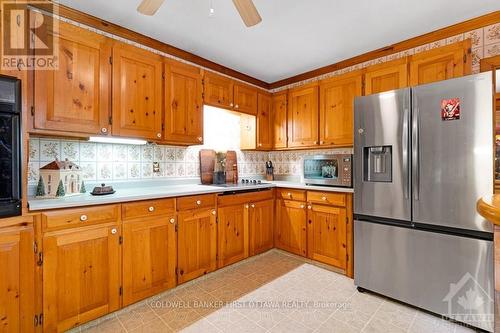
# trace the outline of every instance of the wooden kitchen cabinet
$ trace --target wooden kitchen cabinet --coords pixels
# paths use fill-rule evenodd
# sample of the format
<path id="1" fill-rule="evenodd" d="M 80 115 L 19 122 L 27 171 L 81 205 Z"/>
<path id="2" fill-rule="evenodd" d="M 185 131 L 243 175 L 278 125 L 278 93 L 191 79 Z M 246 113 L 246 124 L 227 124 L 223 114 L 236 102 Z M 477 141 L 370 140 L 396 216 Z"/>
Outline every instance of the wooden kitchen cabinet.
<path id="1" fill-rule="evenodd" d="M 310 204 L 307 215 L 308 223 L 307 227 L 308 247 L 308 258 L 315 260 L 334 266 L 343 270 L 346 270 L 347 248 L 347 213 L 345 207 L 340 207 L 314 204 Z"/>
<path id="2" fill-rule="evenodd" d="M 203 100 L 202 96 L 203 90 L 201 70 L 197 67 L 184 64 L 171 60 L 166 60 L 165 103 L 165 134 L 164 139 L 166 142 L 186 145 L 203 143 Z"/>
<path id="3" fill-rule="evenodd" d="M 116 223 L 108 223 L 100 225 L 44 233 L 43 239 L 43 323 L 45 332 L 62 332 L 117 310 L 120 306 L 121 275 L 120 270 L 121 265 L 120 254 L 120 226 Z"/>
<path id="4" fill-rule="evenodd" d="M 471 73 L 471 41 L 468 39 L 463 41 L 434 49 L 416 54 L 410 57 L 410 85 L 413 86 L 454 78 L 463 76 Z"/>
<path id="5" fill-rule="evenodd" d="M 270 199 L 268 200 L 262 201 L 250 204 L 248 222 L 249 220 L 249 255 L 252 256 L 265 252 L 273 248 L 274 244 L 274 199 Z"/>
<path id="6" fill-rule="evenodd" d="M 111 41 L 106 37 L 71 24 L 60 21 L 57 37 L 59 42 L 58 57 L 59 68 L 55 70 L 34 70 L 34 130 L 45 130 L 57 133 L 70 132 L 88 134 L 109 134 L 110 130 L 111 102 Z"/>
<path id="7" fill-rule="evenodd" d="M 275 246 L 286 251 L 306 257 L 307 253 L 307 243 L 306 206 L 305 202 L 279 199 L 276 203 L 275 239 Z"/>
<path id="8" fill-rule="evenodd" d="M 285 90 L 272 95 L 272 121 L 273 127 L 272 131 L 273 139 L 273 149 L 280 149 L 287 148 L 287 97 L 289 91 Z"/>
<path id="9" fill-rule="evenodd" d="M 408 57 L 403 58 L 379 64 L 368 66 L 365 70 L 364 78 L 365 82 L 365 88 L 364 95 L 369 95 L 402 88 L 409 86 L 408 71 Z"/>
<path id="10" fill-rule="evenodd" d="M 234 106 L 233 99 L 233 86 L 234 84 L 232 79 L 210 72 L 206 71 L 204 74 L 204 103 L 211 106 L 220 107 L 230 109 Z"/>
<path id="11" fill-rule="evenodd" d="M 271 95 L 264 93 L 259 92 L 258 97 L 258 103 L 257 126 L 257 150 L 269 150 L 273 148 L 273 132 L 272 109 L 272 100 Z"/>
<path id="12" fill-rule="evenodd" d="M 176 261 L 177 253 L 176 234 L 175 227 L 176 219 L 175 210 L 171 214 L 135 219 L 123 222 L 123 306 L 126 306 L 176 286 Z"/>
<path id="13" fill-rule="evenodd" d="M 162 140 L 163 96 L 162 88 L 163 62 L 161 56 L 123 43 L 116 43 L 113 47 L 113 94 L 112 131 L 115 136 L 133 137 L 154 140 Z"/>
<path id="14" fill-rule="evenodd" d="M 16 218 L 3 219 L 0 223 L 0 264 L 2 268 L 0 271 L 0 332 L 31 332 L 35 330 L 33 319 L 35 315 L 35 269 L 34 236 L 32 218 L 25 219 L 24 217 Z"/>
<path id="15" fill-rule="evenodd" d="M 216 212 L 215 208 L 208 208 L 183 211 L 179 212 L 178 219 L 178 230 L 177 234 L 178 240 L 178 251 L 177 255 L 178 261 L 178 274 L 177 276 L 179 284 L 186 282 L 213 271 L 217 270 L 217 229 Z"/>
<path id="16" fill-rule="evenodd" d="M 318 145 L 318 126 L 319 122 L 318 101 L 319 97 L 318 90 L 318 83 L 313 83 L 308 85 L 302 86 L 289 90 L 288 95 L 288 124 L 287 128 L 288 132 L 288 147 L 291 148 L 310 147 Z"/>
<path id="17" fill-rule="evenodd" d="M 257 89 L 251 86 L 247 85 L 237 82 L 235 82 L 234 85 L 234 111 L 240 112 L 253 115 L 257 115 L 257 111 L 258 97 Z"/>
<path id="18" fill-rule="evenodd" d="M 238 204 L 218 208 L 218 267 L 220 268 L 234 263 L 247 258 L 249 254 L 248 243 L 248 220 L 247 215 L 248 205 Z"/>
<path id="19" fill-rule="evenodd" d="M 319 133 L 320 140 L 319 142 L 321 146 L 352 146 L 354 141 L 353 135 L 354 127 L 354 97 L 362 95 L 362 71 L 356 71 L 343 75 L 339 76 L 320 82 Z"/>

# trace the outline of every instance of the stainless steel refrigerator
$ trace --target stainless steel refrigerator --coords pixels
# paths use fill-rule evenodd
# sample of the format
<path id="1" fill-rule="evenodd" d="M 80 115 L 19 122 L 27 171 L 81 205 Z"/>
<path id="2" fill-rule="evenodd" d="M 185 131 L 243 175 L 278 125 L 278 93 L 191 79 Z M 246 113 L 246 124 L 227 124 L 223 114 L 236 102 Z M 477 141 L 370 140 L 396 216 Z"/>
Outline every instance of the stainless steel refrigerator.
<path id="1" fill-rule="evenodd" d="M 355 284 L 360 288 L 370 290 L 424 309 L 493 332 L 494 293 L 492 225 L 476 213 L 476 202 L 482 196 L 493 192 L 493 144 L 492 77 L 490 72 L 454 79 L 362 97 L 355 98 L 354 197 L 354 270 Z"/>

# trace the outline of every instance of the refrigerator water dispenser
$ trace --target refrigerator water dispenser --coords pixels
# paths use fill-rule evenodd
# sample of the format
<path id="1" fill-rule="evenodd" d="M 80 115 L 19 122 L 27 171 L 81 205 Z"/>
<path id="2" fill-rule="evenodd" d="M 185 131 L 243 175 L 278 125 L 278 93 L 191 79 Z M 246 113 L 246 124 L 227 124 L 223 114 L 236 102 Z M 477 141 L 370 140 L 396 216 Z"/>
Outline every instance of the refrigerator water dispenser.
<path id="1" fill-rule="evenodd" d="M 373 147 L 364 147 L 364 180 L 370 182 L 392 182 L 392 146 L 377 146 Z"/>

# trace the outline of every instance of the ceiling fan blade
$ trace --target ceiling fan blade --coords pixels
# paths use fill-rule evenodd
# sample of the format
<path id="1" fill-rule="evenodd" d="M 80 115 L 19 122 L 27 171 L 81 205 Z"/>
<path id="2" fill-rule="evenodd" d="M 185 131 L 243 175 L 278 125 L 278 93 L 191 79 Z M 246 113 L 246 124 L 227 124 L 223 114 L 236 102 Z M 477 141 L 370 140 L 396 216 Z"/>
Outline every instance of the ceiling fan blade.
<path id="1" fill-rule="evenodd" d="M 137 8 L 137 11 L 145 15 L 150 15 L 148 16 L 154 15 L 159 8 L 163 4 L 164 0 L 142 0 L 142 1 Z"/>
<path id="2" fill-rule="evenodd" d="M 241 17 L 247 27 L 253 26 L 261 22 L 262 19 L 255 6 L 252 0 L 232 0 Z"/>

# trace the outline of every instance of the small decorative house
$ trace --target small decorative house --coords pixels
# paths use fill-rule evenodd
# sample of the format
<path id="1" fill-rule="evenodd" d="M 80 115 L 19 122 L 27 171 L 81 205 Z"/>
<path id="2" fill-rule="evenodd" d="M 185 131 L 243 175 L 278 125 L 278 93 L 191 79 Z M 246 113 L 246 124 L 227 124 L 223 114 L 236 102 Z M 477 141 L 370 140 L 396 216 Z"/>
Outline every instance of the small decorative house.
<path id="1" fill-rule="evenodd" d="M 61 196 L 81 193 L 82 179 L 82 172 L 80 167 L 67 159 L 64 161 L 60 161 L 56 159 L 56 160 L 40 168 L 40 182 L 44 184 L 45 196 Z M 40 196 L 41 192 L 36 194 Z"/>

